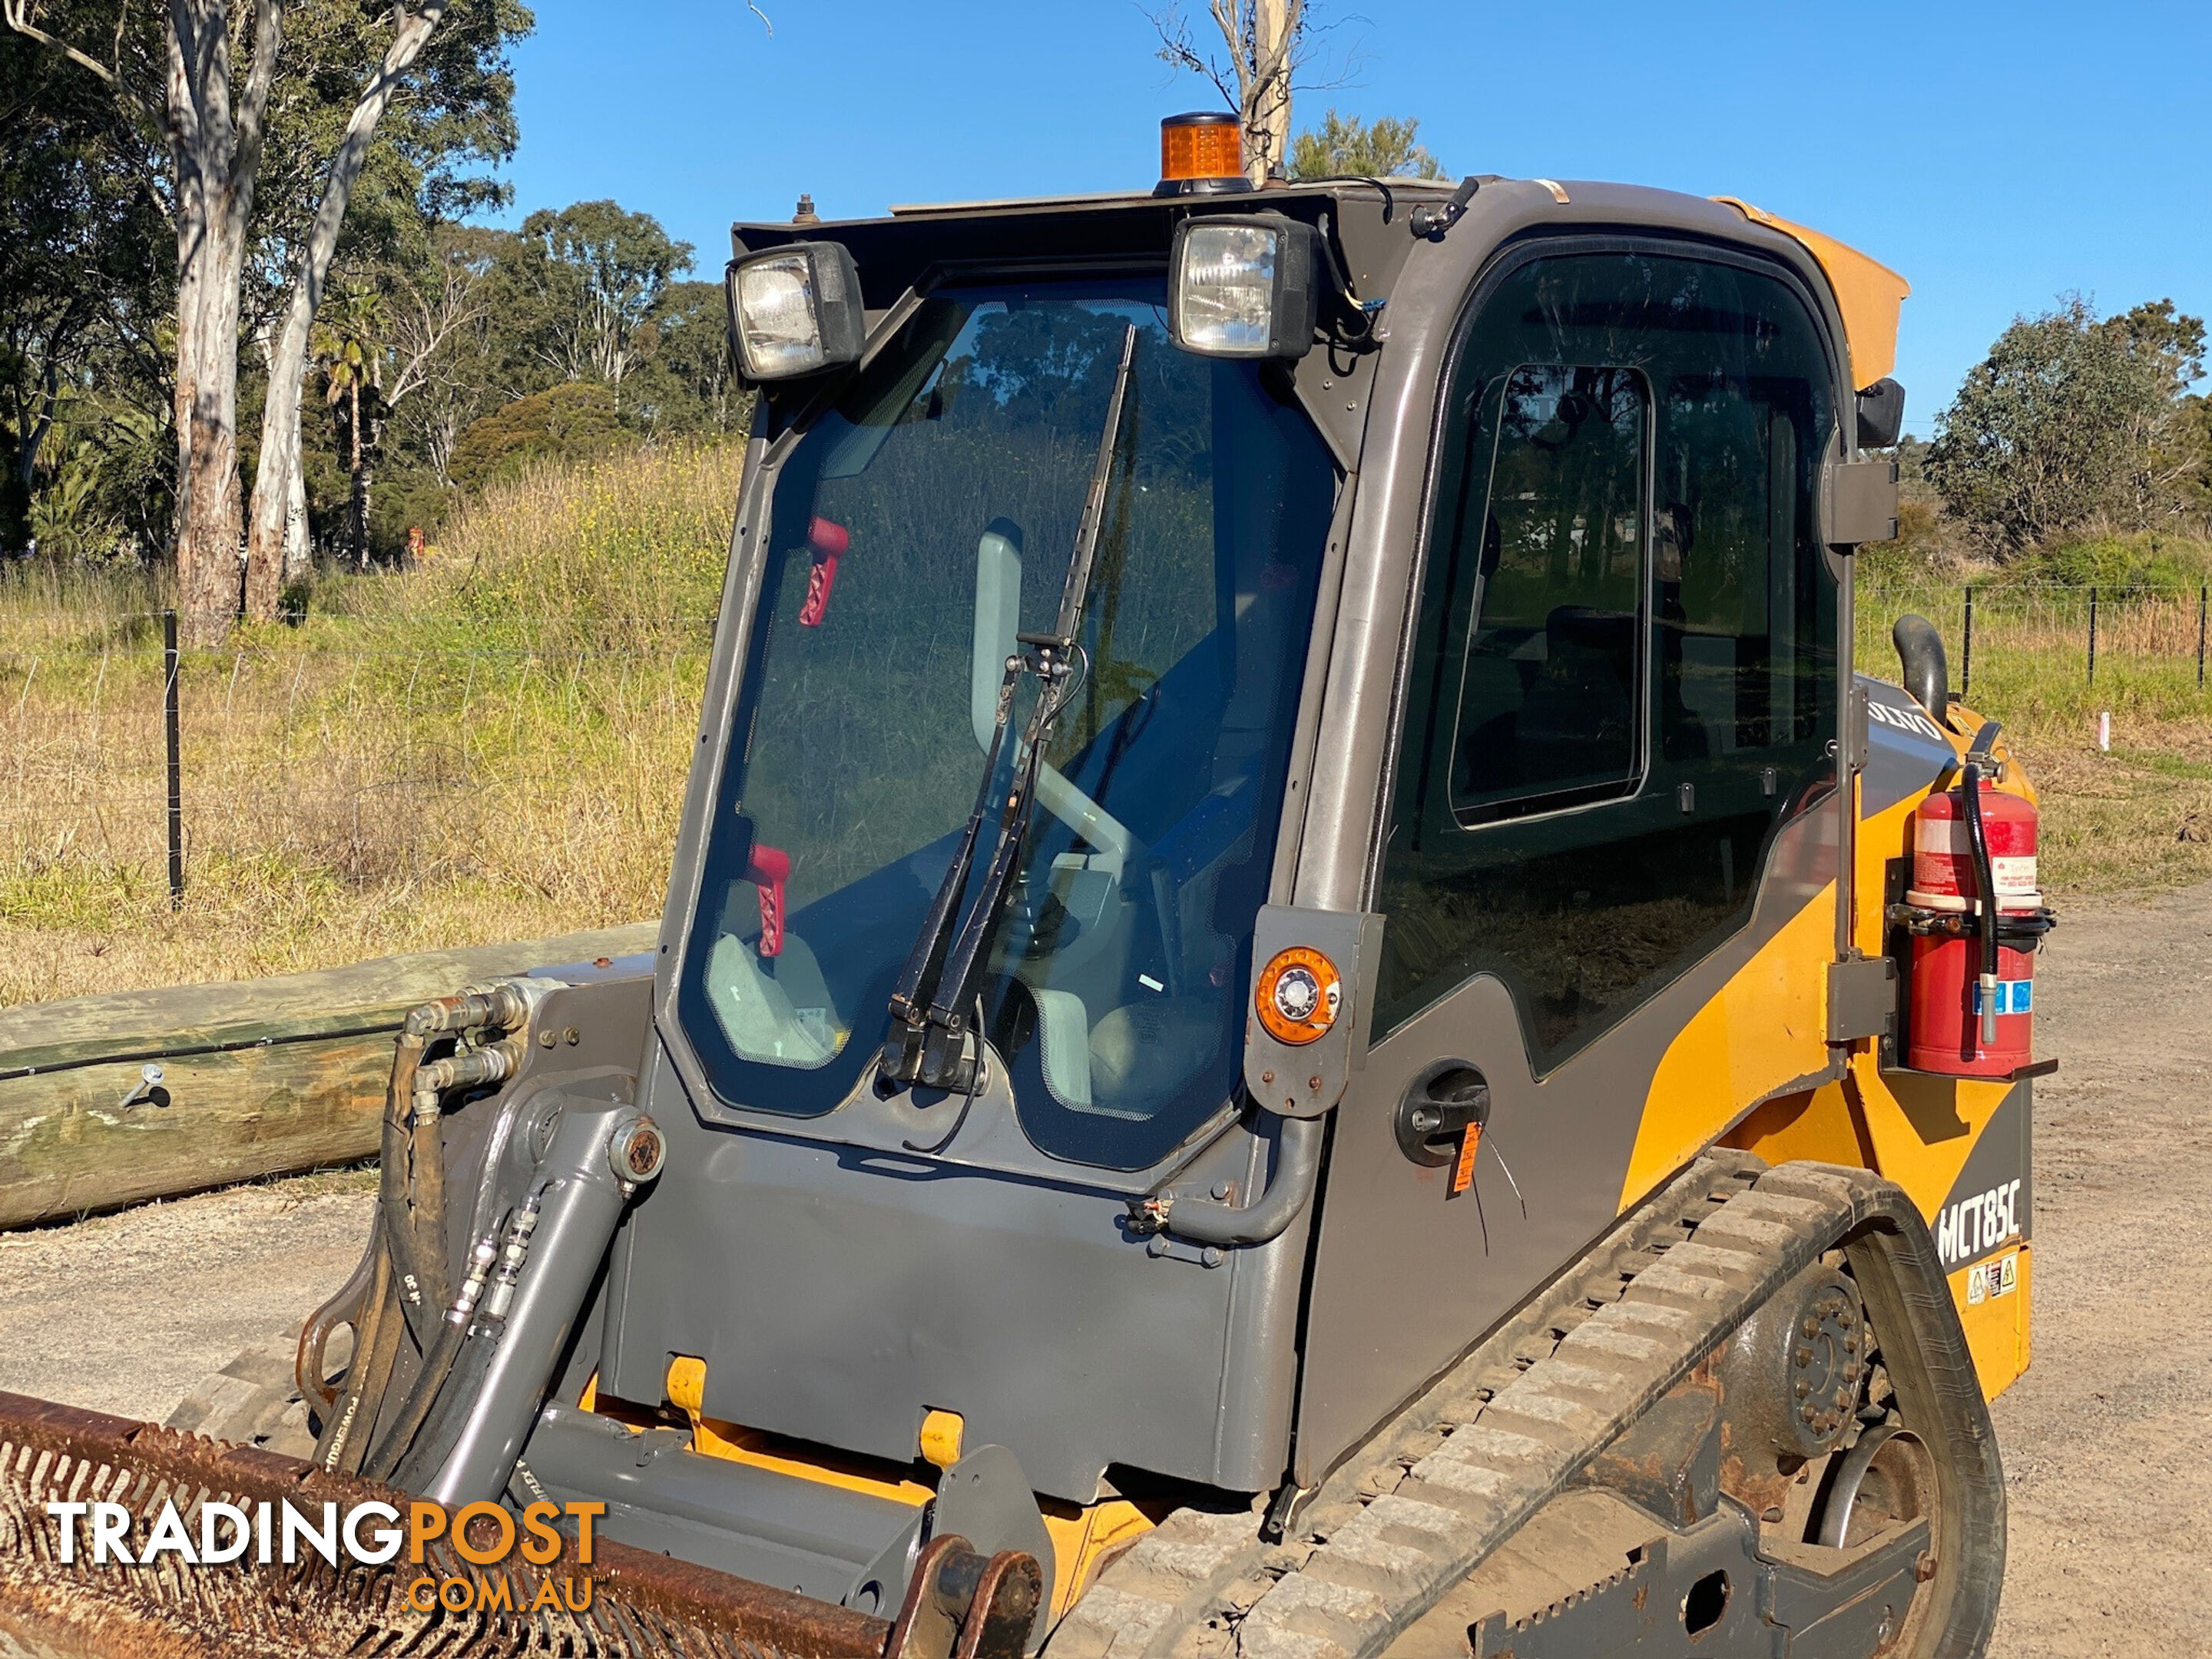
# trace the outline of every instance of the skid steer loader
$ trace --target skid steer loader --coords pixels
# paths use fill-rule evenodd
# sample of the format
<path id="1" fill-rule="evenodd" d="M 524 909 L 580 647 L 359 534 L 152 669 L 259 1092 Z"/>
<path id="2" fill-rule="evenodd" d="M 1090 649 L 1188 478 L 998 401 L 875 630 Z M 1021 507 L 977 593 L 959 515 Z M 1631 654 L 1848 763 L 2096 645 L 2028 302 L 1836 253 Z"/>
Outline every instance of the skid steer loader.
<path id="1" fill-rule="evenodd" d="M 1902 391 L 1889 376 L 1904 281 L 1849 247 L 1741 203 L 1581 181 L 1337 179 L 1250 190 L 1205 117 L 1165 124 L 1166 177 L 1150 192 L 897 210 L 877 221 L 737 225 L 727 280 L 737 367 L 759 395 L 662 933 L 649 957 L 549 967 L 424 1005 L 397 1042 L 368 1252 L 282 1360 L 249 1354 L 187 1406 L 183 1432 L 0 1398 L 0 1630 L 31 1652 L 741 1654 L 770 1659 L 1443 1659 L 1979 1654 L 2004 1565 L 2004 1491 L 1985 1402 L 2028 1363 L 2030 963 L 2045 913 L 2016 848 L 1993 860 L 1983 807 L 2033 799 L 1996 730 L 1952 702 L 1933 629 L 1900 622 L 1903 689 L 1854 669 L 1853 549 L 1893 533 Z"/>

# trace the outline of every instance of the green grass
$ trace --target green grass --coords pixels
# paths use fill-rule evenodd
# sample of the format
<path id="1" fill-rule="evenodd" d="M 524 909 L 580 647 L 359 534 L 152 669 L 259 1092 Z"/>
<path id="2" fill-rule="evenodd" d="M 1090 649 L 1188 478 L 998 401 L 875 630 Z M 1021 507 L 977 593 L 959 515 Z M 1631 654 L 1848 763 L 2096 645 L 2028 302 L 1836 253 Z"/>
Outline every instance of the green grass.
<path id="1" fill-rule="evenodd" d="M 401 951 L 489 942 L 641 920 L 659 914 L 695 729 L 743 452 L 729 447 L 659 451 L 568 475 L 542 474 L 487 491 L 422 568 L 404 575 L 327 579 L 298 623 L 243 628 L 224 649 L 185 654 L 179 672 L 189 890 L 175 912 L 165 890 L 160 583 L 137 573 L 100 578 L 35 569 L 0 580 L 0 1005 L 82 993 L 310 969 Z"/>
<path id="2" fill-rule="evenodd" d="M 1982 575 L 1977 579 L 1971 678 L 1964 683 L 1964 584 L 1888 581 L 1863 586 L 1858 597 L 1857 663 L 1866 671 L 1893 680 L 1899 669 L 1887 630 L 1898 614 L 1916 611 L 1936 623 L 1945 637 L 1954 685 L 1973 712 L 2000 720 L 2042 799 L 2042 879 L 2057 894 L 2171 886 L 2212 878 L 2212 689 L 2197 684 L 2199 554 L 2204 544 L 2187 542 L 2154 550 L 2173 580 L 2099 589 L 2096 677 L 2088 674 L 2088 588 Z M 2102 557 L 2101 569 L 2148 569 L 2140 539 L 2028 562 L 2030 574 Z M 2110 715 L 2111 750 L 2098 748 L 2100 716 Z"/>

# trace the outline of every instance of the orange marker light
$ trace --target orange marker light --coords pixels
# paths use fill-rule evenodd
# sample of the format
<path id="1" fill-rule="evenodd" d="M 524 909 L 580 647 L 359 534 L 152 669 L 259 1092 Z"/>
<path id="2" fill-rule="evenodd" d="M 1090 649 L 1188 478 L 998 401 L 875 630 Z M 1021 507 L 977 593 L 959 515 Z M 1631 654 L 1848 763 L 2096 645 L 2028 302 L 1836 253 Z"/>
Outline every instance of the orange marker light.
<path id="1" fill-rule="evenodd" d="M 1342 999 L 1341 976 L 1333 962 L 1321 951 L 1306 947 L 1291 947 L 1277 953 L 1262 969 L 1255 987 L 1255 1013 L 1263 1029 L 1278 1042 L 1295 1047 L 1314 1042 L 1328 1031 L 1338 1018 Z"/>
<path id="2" fill-rule="evenodd" d="M 1164 183 L 1192 179 L 1218 179 L 1241 178 L 1243 173 L 1241 128 L 1237 116 L 1227 112 L 1205 112 L 1169 117 L 1161 123 L 1161 179 Z"/>

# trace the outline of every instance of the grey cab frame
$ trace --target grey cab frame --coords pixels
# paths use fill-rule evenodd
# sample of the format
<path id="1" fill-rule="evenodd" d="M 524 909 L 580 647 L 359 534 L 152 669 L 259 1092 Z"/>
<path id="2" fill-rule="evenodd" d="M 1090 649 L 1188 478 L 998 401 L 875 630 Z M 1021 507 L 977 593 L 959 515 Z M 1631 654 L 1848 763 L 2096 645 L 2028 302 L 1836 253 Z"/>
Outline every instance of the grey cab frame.
<path id="1" fill-rule="evenodd" d="M 1312 1486 L 1376 1425 L 1442 1371 L 1613 1222 L 1652 1076 L 1672 1036 L 1765 939 L 1835 879 L 1850 790 L 1829 791 L 1839 811 L 1800 811 L 1776 833 L 1748 914 L 1734 932 L 1565 1062 L 1545 1073 L 1532 1063 L 1513 997 L 1500 980 L 1480 974 L 1376 1042 L 1335 1115 L 1316 1236 L 1290 1479 Z M 1838 412 L 1853 408 L 1842 323 L 1825 279 L 1804 247 L 1720 204 L 1632 186 L 1487 183 L 1449 236 L 1418 251 L 1389 295 L 1387 343 L 1369 410 L 1345 585 L 1293 902 L 1325 909 L 1377 909 L 1395 786 L 1450 373 L 1458 343 L 1486 289 L 1523 258 L 1632 248 L 1736 266 L 1781 279 L 1810 321 L 1826 358 L 1831 422 L 1821 465 L 1850 458 Z M 1492 1120 L 1471 1202 L 1447 1203 L 1442 1171 L 1411 1163 L 1397 1146 L 1394 1119 L 1409 1089 L 1446 1061 L 1474 1065 L 1490 1083 Z M 1850 706 L 1849 562 L 1824 548 L 1820 556 L 1838 586 L 1832 709 Z M 1855 763 L 1846 721 L 1832 734 L 1844 776 Z M 1835 1073 L 1832 1065 L 1788 1085 L 1805 1087 Z"/>

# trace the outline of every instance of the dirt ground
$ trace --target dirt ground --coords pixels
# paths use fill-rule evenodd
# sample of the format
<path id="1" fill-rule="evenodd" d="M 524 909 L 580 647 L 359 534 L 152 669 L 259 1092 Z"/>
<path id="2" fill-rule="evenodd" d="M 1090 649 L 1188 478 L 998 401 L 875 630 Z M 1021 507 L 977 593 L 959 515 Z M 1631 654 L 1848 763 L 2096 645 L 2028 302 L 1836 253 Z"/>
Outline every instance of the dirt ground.
<path id="1" fill-rule="evenodd" d="M 2170 1659 L 2212 1649 L 2212 1231 L 2204 1219 L 2212 1182 L 2212 887 L 2198 887 L 2134 906 L 2071 903 L 2042 968 L 2040 1048 L 2063 1065 L 2037 1092 L 2035 1364 L 1994 1408 L 2010 1486 L 2010 1550 L 2005 1600 L 1991 1659 L 2063 1659 L 2106 1655 Z M 294 1322 L 344 1279 L 365 1240 L 372 1193 L 360 1172 L 241 1188 L 0 1238 L 0 1388 L 159 1420 L 243 1345 Z"/>

